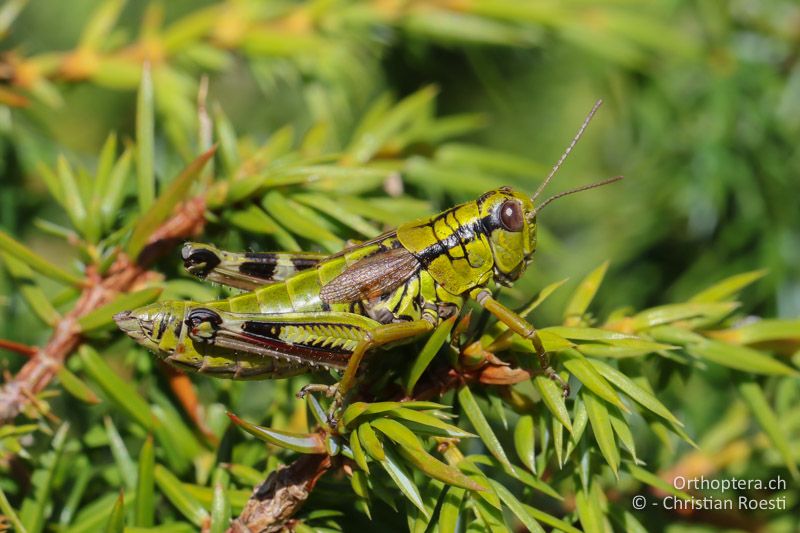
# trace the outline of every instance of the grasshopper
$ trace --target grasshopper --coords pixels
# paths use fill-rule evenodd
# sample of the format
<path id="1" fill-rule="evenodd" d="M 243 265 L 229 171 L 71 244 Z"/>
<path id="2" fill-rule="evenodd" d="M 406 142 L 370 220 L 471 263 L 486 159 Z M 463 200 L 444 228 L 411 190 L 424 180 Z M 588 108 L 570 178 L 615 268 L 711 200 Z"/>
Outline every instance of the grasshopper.
<path id="1" fill-rule="evenodd" d="M 566 397 L 570 389 L 551 366 L 537 331 L 529 322 L 496 300 L 489 288 L 494 284 L 509 286 L 519 279 L 531 261 L 537 245 L 537 214 L 556 198 L 615 182 L 620 176 L 557 194 L 535 206 L 535 201 L 577 143 L 602 101 L 596 103 L 556 165 L 532 196 L 505 186 L 492 190 L 471 201 L 426 218 L 408 222 L 369 241 L 353 245 L 333 255 L 306 253 L 232 253 L 205 244 L 187 243 L 181 251 L 185 266 L 192 275 L 250 292 L 211 302 L 173 301 L 161 302 L 117 314 L 114 319 L 123 331 L 175 367 L 233 379 L 283 378 L 319 369 L 344 371 L 336 386 L 308 385 L 298 395 L 320 390 L 334 397 L 331 414 L 340 407 L 354 383 L 362 358 L 373 349 L 406 342 L 432 331 L 440 322 L 459 313 L 469 298 L 533 345 L 544 374 L 560 384 Z"/>

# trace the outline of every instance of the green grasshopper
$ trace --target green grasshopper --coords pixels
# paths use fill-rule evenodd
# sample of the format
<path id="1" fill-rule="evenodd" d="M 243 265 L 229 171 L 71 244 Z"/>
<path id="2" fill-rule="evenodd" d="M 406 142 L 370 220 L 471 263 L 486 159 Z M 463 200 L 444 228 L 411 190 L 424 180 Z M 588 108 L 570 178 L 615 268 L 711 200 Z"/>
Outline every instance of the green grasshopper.
<path id="1" fill-rule="evenodd" d="M 173 301 L 159 302 L 114 316 L 120 329 L 176 367 L 233 379 L 283 378 L 318 369 L 344 370 L 343 375 L 336 386 L 308 385 L 298 395 L 321 390 L 334 397 L 332 414 L 352 388 L 362 358 L 373 349 L 409 341 L 433 330 L 440 322 L 459 313 L 469 298 L 533 345 L 544 374 L 561 384 L 566 397 L 570 390 L 550 365 L 536 328 L 494 298 L 489 288 L 494 284 L 509 286 L 520 278 L 533 256 L 537 242 L 537 214 L 556 198 L 616 181 L 619 177 L 580 187 L 551 197 L 537 205 L 533 204 L 577 143 L 602 101 L 598 101 L 553 169 L 531 197 L 505 186 L 488 192 L 476 199 L 429 217 L 406 223 L 369 241 L 351 246 L 333 255 L 306 253 L 231 253 L 203 244 L 189 243 L 181 250 L 186 269 L 195 276 L 251 292 L 212 302 Z"/>

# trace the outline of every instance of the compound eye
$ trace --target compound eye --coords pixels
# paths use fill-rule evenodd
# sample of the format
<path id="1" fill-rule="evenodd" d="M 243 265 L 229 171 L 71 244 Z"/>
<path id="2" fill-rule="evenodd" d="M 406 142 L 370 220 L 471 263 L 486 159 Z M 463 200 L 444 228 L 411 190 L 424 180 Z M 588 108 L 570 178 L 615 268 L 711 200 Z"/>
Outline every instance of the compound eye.
<path id="1" fill-rule="evenodd" d="M 524 224 L 524 217 L 521 205 L 518 201 L 512 200 L 507 200 L 500 206 L 500 220 L 504 228 L 509 231 L 515 232 L 522 231 Z"/>

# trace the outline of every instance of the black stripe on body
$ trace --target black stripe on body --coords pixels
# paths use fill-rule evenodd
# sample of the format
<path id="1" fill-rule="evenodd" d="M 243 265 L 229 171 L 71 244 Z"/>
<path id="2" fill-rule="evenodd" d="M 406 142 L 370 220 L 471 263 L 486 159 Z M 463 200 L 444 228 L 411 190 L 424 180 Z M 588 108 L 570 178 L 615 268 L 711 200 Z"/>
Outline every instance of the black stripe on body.
<path id="1" fill-rule="evenodd" d="M 469 235 L 470 239 L 466 240 L 468 236 L 465 228 L 470 222 L 465 223 L 459 220 L 455 212 L 454 217 L 458 226 L 458 231 L 463 243 L 467 243 L 478 238 L 478 234 L 487 235 L 486 227 L 482 219 L 478 219 L 477 224 L 478 227 Z M 479 268 L 470 261 L 470 255 L 465 251 L 465 259 L 472 268 Z"/>
<path id="2" fill-rule="evenodd" d="M 176 320 L 176 322 L 174 330 L 174 335 L 176 339 L 180 339 L 181 334 L 183 328 L 184 320 Z"/>
<path id="3" fill-rule="evenodd" d="M 453 213 L 452 220 L 455 224 L 455 229 L 447 217 L 443 220 L 453 234 L 457 235 L 458 239 L 457 241 L 462 251 L 463 259 L 469 262 L 468 257 L 468 253 L 465 244 L 475 238 L 475 233 L 469 234 L 466 230 L 464 225 L 460 224 L 454 212 Z"/>
<path id="4" fill-rule="evenodd" d="M 320 263 L 318 259 L 286 254 L 255 252 L 246 252 L 243 256 L 251 261 L 242 262 L 239 266 L 239 271 L 244 274 L 250 275 L 262 279 L 272 279 L 278 267 L 282 257 L 285 255 L 295 271 L 301 271 L 306 270 L 315 266 Z"/>
<path id="5" fill-rule="evenodd" d="M 173 320 L 173 316 L 170 314 L 167 316 L 163 316 L 163 314 L 159 323 L 157 334 L 155 335 L 155 339 L 161 339 L 165 331 L 169 321 Z"/>
<path id="6" fill-rule="evenodd" d="M 437 257 L 443 254 L 450 257 L 450 249 L 456 246 L 464 246 L 477 238 L 480 233 L 486 234 L 486 227 L 484 220 L 492 217 L 484 217 L 484 219 L 474 219 L 466 224 L 459 223 L 457 230 L 452 232 L 443 240 L 438 237 L 433 224 L 438 217 L 424 224 L 430 227 L 436 242 L 430 246 L 417 253 L 417 257 L 425 268 Z M 450 229 L 450 226 L 445 219 L 445 223 Z"/>
<path id="7" fill-rule="evenodd" d="M 249 275 L 257 278 L 266 280 L 272 278 L 275 272 L 277 265 L 277 261 L 273 262 L 244 262 L 239 265 L 239 271 L 243 274 Z"/>
<path id="8" fill-rule="evenodd" d="M 298 271 L 302 271 L 314 267 L 319 264 L 318 260 L 295 256 L 290 256 L 290 260 L 293 267 Z"/>
<path id="9" fill-rule="evenodd" d="M 408 279 L 403 285 L 401 294 L 397 301 L 391 310 L 392 314 L 396 316 L 405 297 L 407 293 L 409 284 L 412 279 Z"/>

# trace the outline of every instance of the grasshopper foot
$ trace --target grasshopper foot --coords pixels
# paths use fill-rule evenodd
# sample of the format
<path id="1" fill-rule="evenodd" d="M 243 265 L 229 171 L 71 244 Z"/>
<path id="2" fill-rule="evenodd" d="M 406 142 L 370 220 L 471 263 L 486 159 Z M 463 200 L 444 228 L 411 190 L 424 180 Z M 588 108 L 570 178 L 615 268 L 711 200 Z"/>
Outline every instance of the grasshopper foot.
<path id="1" fill-rule="evenodd" d="M 308 393 L 321 393 L 328 397 L 333 397 L 338 389 L 338 384 L 331 385 L 317 384 L 309 384 L 301 388 L 296 394 L 296 398 L 303 399 Z"/>
<path id="2" fill-rule="evenodd" d="M 341 413 L 341 409 L 344 404 L 344 397 L 340 391 L 339 383 L 331 385 L 315 384 L 310 384 L 303 387 L 297 392 L 296 396 L 301 399 L 310 393 L 319 393 L 324 394 L 327 398 L 333 398 L 327 414 L 327 421 L 331 428 L 336 428 Z"/>
<path id="3" fill-rule="evenodd" d="M 561 387 L 562 391 L 562 395 L 565 399 L 569 396 L 570 392 L 570 388 L 568 383 L 560 377 L 561 376 L 549 365 L 543 369 L 544 374 L 550 379 L 554 381 Z"/>

